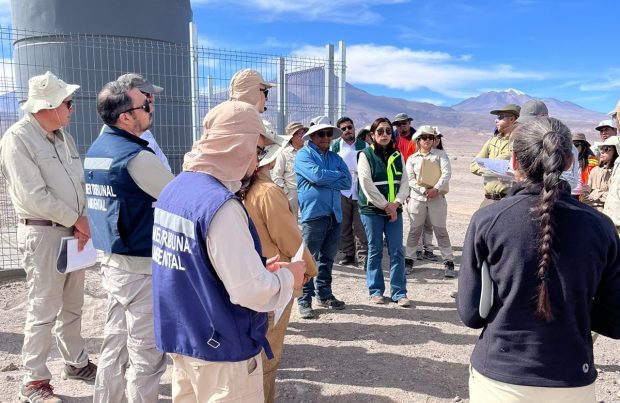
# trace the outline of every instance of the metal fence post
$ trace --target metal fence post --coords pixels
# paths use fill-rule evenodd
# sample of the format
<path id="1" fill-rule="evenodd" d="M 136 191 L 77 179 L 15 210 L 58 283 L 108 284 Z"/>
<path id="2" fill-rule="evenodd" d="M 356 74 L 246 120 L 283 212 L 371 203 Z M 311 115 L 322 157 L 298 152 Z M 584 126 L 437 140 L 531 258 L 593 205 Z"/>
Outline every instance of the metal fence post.
<path id="1" fill-rule="evenodd" d="M 334 103 L 333 98 L 334 90 L 333 92 L 334 82 L 334 48 L 333 44 L 327 44 L 326 47 L 327 58 L 325 66 L 325 108 L 324 112 L 325 116 L 328 116 L 332 123 L 335 123 L 335 115 L 333 107 Z"/>
<path id="2" fill-rule="evenodd" d="M 201 134 L 200 126 L 199 105 L 199 92 L 200 90 L 198 76 L 198 42 L 197 25 L 193 22 L 189 22 L 190 38 L 190 65 L 191 97 L 193 140 L 196 141 L 200 138 Z"/>
<path id="3" fill-rule="evenodd" d="M 280 135 L 284 134 L 284 129 L 287 122 L 287 106 L 285 66 L 285 61 L 284 57 L 280 57 L 278 61 L 278 75 L 277 79 L 278 99 L 278 120 L 277 124 L 278 132 Z"/>
<path id="4" fill-rule="evenodd" d="M 339 75 L 338 98 L 338 116 L 345 116 L 346 100 L 346 46 L 344 41 L 339 41 L 340 60 L 339 69 Z"/>

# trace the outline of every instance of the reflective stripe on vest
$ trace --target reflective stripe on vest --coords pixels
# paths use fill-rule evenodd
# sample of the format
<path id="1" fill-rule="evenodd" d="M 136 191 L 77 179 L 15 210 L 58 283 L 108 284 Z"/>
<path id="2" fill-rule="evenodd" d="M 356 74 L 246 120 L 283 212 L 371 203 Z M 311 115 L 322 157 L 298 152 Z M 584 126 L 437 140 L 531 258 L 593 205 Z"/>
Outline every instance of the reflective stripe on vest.
<path id="1" fill-rule="evenodd" d="M 389 189 L 388 196 L 388 202 L 393 202 L 395 199 L 395 183 L 400 184 L 400 181 L 394 181 L 394 175 L 402 175 L 402 172 L 398 172 L 394 164 L 395 160 L 401 156 L 400 152 L 397 151 L 388 158 L 387 165 L 388 189 Z"/>

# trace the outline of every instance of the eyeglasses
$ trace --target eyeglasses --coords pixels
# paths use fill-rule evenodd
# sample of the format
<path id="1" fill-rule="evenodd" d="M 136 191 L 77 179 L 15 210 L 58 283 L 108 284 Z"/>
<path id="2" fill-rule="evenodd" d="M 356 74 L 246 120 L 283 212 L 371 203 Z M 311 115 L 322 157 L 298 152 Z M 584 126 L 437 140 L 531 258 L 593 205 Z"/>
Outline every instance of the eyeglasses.
<path id="1" fill-rule="evenodd" d="M 265 89 L 260 89 L 260 91 L 264 93 L 266 99 L 267 99 L 269 91 L 266 87 Z"/>
<path id="2" fill-rule="evenodd" d="M 406 124 L 409 124 L 409 121 L 397 121 L 399 122 L 394 122 L 393 125 L 397 127 L 399 127 Z"/>
<path id="3" fill-rule="evenodd" d="M 73 106 L 74 101 L 73 100 L 70 100 L 66 101 L 61 102 L 66 105 L 67 109 L 70 110 L 74 107 Z"/>
<path id="4" fill-rule="evenodd" d="M 599 148 L 602 154 L 603 153 L 611 152 L 615 151 L 612 149 L 616 147 L 611 146 L 601 146 Z"/>
<path id="5" fill-rule="evenodd" d="M 433 142 L 436 138 L 436 136 L 432 135 L 420 135 L 418 138 L 423 141 L 429 140 L 433 140 Z"/>
<path id="6" fill-rule="evenodd" d="M 579 142 L 573 142 L 573 145 L 577 148 L 583 147 L 581 146 L 583 145 Z"/>
<path id="7" fill-rule="evenodd" d="M 150 113 L 151 109 L 150 107 L 150 103 L 147 98 L 142 106 L 134 107 L 126 110 L 120 113 L 125 113 L 140 109 L 144 110 L 146 113 Z"/>
<path id="8" fill-rule="evenodd" d="M 353 129 L 353 125 L 349 125 L 341 127 L 340 128 L 341 131 L 346 131 L 351 130 Z"/>
<path id="9" fill-rule="evenodd" d="M 497 115 L 497 120 L 502 120 L 508 117 L 512 117 L 515 115 L 509 114 L 501 114 Z"/>
<path id="10" fill-rule="evenodd" d="M 392 135 L 393 132 L 391 128 L 383 129 L 384 128 L 379 128 L 375 130 L 375 133 L 380 136 L 385 134 L 386 135 Z"/>
<path id="11" fill-rule="evenodd" d="M 326 130 L 324 130 L 318 131 L 314 133 L 313 134 L 320 138 L 331 137 L 332 135 L 332 130 L 330 129 Z"/>
<path id="12" fill-rule="evenodd" d="M 140 92 L 144 95 L 145 95 L 147 99 L 150 99 L 152 95 L 152 94 L 147 92 L 141 91 Z"/>
<path id="13" fill-rule="evenodd" d="M 265 157 L 268 152 L 265 147 L 263 147 L 257 146 L 257 150 L 258 160 L 260 161 Z"/>

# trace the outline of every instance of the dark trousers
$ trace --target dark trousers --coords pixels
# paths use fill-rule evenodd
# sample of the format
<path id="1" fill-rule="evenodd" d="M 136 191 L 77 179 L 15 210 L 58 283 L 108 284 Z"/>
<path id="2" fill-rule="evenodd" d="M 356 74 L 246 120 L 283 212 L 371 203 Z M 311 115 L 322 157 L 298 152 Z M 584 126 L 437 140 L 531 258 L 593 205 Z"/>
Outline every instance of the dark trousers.
<path id="1" fill-rule="evenodd" d="M 345 256 L 356 257 L 357 262 L 365 262 L 368 254 L 368 243 L 364 227 L 361 221 L 357 201 L 351 198 L 341 195 L 342 220 L 341 227 L 340 249 Z"/>

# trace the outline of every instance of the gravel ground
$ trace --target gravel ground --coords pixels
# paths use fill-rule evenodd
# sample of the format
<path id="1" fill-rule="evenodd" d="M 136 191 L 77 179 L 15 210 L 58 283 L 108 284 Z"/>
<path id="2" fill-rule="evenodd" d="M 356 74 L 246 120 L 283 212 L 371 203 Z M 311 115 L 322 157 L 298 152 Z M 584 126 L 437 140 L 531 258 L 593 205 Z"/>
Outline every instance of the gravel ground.
<path id="1" fill-rule="evenodd" d="M 415 306 L 407 310 L 392 304 L 380 306 L 369 304 L 364 272 L 356 267 L 334 267 L 334 294 L 348 303 L 346 310 L 334 312 L 318 308 L 319 318 L 315 320 L 300 320 L 297 309 L 293 311 L 282 362 L 278 374 L 277 402 L 442 402 L 467 401 L 468 360 L 479 333 L 460 324 L 450 293 L 456 289 L 456 280 L 445 280 L 440 263 L 425 261 L 416 262 L 414 273 L 408 277 L 408 293 Z M 20 355 L 26 309 L 26 287 L 24 279 L 0 283 L 0 402 L 14 402 L 22 375 Z M 456 254 L 457 268 L 464 235 L 470 217 L 482 200 L 479 179 L 468 173 L 467 165 L 479 145 L 463 144 L 459 150 L 452 153 L 453 177 L 449 196 L 449 230 Z M 595 346 L 595 360 L 599 374 L 596 384 L 598 402 L 620 402 L 620 341 L 600 337 Z M 97 270 L 88 270 L 82 331 L 92 358 L 96 363 L 102 340 L 103 322 L 105 318 L 105 297 Z M 88 402 L 92 400 L 92 386 L 76 381 L 62 381 L 58 375 L 63 367 L 58 351 L 54 346 L 49 361 L 56 392 L 67 402 Z M 161 381 L 160 402 L 171 401 L 170 366 Z"/>

